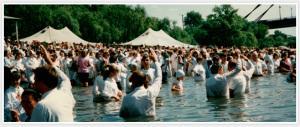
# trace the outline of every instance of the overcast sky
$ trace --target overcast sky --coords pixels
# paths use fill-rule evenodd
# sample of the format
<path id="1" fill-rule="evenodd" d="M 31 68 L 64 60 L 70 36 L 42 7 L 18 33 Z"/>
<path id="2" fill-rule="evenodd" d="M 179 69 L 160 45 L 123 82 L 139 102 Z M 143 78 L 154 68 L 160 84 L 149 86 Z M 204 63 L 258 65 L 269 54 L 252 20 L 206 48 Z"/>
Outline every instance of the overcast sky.
<path id="1" fill-rule="evenodd" d="M 153 4 L 150 4 L 146 5 L 142 5 L 145 9 L 148 16 L 150 16 L 157 17 L 161 19 L 165 17 L 166 17 L 171 20 L 176 21 L 178 26 L 182 27 L 182 15 L 184 15 L 188 12 L 190 11 L 194 11 L 199 12 L 202 16 L 204 19 L 208 15 L 212 13 L 212 9 L 217 5 L 215 4 L 197 4 L 199 5 L 191 4 L 174 4 L 166 5 L 168 4 L 160 5 Z M 279 19 L 279 6 L 281 6 L 281 17 L 283 18 L 287 17 L 296 16 L 296 5 L 290 4 L 275 4 L 264 16 L 261 20 L 268 19 Z M 231 4 L 234 8 L 238 9 L 238 14 L 242 16 L 243 17 L 249 13 L 257 4 Z M 254 20 L 266 10 L 270 5 L 271 4 L 264 4 L 261 6 L 252 13 L 247 19 L 250 20 Z M 292 28 L 287 28 L 279 29 L 283 32 L 290 35 L 296 35 L 296 27 L 290 27 Z M 269 32 L 271 33 L 275 30 L 271 30 Z"/>

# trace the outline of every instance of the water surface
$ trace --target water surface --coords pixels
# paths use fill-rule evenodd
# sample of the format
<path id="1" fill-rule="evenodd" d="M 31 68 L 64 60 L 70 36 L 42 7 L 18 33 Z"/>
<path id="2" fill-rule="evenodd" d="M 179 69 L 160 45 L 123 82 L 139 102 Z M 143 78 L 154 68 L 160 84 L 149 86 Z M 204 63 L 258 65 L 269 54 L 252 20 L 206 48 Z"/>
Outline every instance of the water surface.
<path id="1" fill-rule="evenodd" d="M 125 120 L 119 116 L 119 110 L 122 102 L 98 103 L 94 103 L 92 95 L 92 87 L 73 87 L 73 93 L 76 100 L 75 113 L 75 121 L 82 122 L 112 122 L 133 121 L 137 121 L 176 122 L 256 122 L 296 122 L 296 87 L 295 83 L 290 83 L 286 82 L 286 76 L 279 73 L 270 76 L 255 78 L 251 80 L 251 94 L 247 95 L 243 98 L 219 99 L 212 99 L 208 100 L 206 97 L 205 82 L 195 83 L 192 78 L 187 77 L 184 82 L 184 92 L 181 94 L 171 92 L 171 84 L 163 84 L 158 98 L 156 104 L 156 112 L 157 116 L 154 118 L 144 118 Z"/>

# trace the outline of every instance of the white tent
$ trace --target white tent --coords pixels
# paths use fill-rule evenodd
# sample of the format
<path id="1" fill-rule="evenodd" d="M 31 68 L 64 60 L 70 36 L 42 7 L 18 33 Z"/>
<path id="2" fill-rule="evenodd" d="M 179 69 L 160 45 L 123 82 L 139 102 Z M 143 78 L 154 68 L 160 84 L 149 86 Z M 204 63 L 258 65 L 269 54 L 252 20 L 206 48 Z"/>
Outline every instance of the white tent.
<path id="1" fill-rule="evenodd" d="M 158 46 L 156 45 L 163 46 L 167 46 L 184 47 L 195 47 L 192 45 L 186 44 L 179 41 L 173 38 L 166 33 L 162 30 L 158 31 L 155 31 L 150 28 L 147 28 L 149 29 L 142 34 L 136 38 L 131 41 L 127 42 L 121 45 L 132 45 L 136 46 L 140 45 L 153 46 Z"/>
<path id="2" fill-rule="evenodd" d="M 33 41 L 47 42 L 49 43 L 54 42 L 59 43 L 63 42 L 76 43 L 80 43 L 85 44 L 89 43 L 89 42 L 82 39 L 76 35 L 66 27 L 63 27 L 65 28 L 59 30 L 55 29 L 50 26 L 47 27 L 36 33 L 31 36 L 21 39 L 19 40 L 22 41 L 26 41 L 30 43 Z"/>

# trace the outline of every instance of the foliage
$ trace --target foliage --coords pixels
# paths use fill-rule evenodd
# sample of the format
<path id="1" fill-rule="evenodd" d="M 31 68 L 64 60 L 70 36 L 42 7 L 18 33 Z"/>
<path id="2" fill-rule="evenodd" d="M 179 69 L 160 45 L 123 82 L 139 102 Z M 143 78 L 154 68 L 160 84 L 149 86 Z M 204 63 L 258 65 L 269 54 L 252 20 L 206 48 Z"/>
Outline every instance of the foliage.
<path id="1" fill-rule="evenodd" d="M 86 40 L 94 42 L 111 43 L 115 42 L 119 43 L 129 41 L 135 38 L 149 28 L 156 30 L 163 30 L 179 41 L 191 44 L 227 46 L 240 46 L 259 47 L 259 48 L 284 45 L 292 47 L 296 47 L 296 37 L 289 36 L 277 30 L 273 35 L 268 35 L 268 27 L 262 24 L 247 21 L 237 14 L 238 10 L 233 8 L 229 5 L 225 5 L 217 6 L 213 9 L 213 13 L 207 16 L 204 20 L 200 13 L 194 11 L 188 12 L 184 18 L 184 29 L 177 26 L 175 21 L 172 21 L 167 18 L 160 19 L 147 16 L 145 9 L 139 5 L 135 6 L 121 5 L 5 5 L 4 12 L 5 15 L 22 18 L 22 20 L 18 21 L 19 27 L 19 34 L 20 38 L 27 37 L 48 26 L 51 26 L 57 29 L 61 29 L 65 26 L 69 27 L 74 33 Z M 10 36 L 15 30 L 14 21 L 9 20 L 5 20 L 5 36 Z"/>

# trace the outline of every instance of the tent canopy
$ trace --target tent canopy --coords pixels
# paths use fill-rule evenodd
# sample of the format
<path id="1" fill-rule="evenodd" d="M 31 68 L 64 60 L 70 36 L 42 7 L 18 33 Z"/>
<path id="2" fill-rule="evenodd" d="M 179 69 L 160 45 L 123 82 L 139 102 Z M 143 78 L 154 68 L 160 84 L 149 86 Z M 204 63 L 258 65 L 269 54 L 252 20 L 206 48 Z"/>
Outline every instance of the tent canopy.
<path id="1" fill-rule="evenodd" d="M 145 32 L 136 38 L 131 41 L 127 42 L 121 45 L 131 45 L 136 46 L 140 45 L 153 46 L 158 46 L 156 45 L 163 46 L 167 46 L 184 47 L 195 47 L 192 45 L 186 44 L 179 41 L 173 38 L 166 33 L 162 30 L 159 31 L 155 31 L 150 28 L 148 28 Z"/>
<path id="2" fill-rule="evenodd" d="M 26 41 L 30 43 L 34 41 L 45 42 L 49 43 L 53 42 L 62 43 L 60 42 L 78 43 L 86 44 L 89 43 L 89 42 L 82 39 L 76 35 L 70 30 L 66 27 L 63 28 L 58 30 L 53 28 L 50 26 L 47 27 L 36 33 L 31 36 L 21 39 L 19 40 L 22 41 Z"/>

